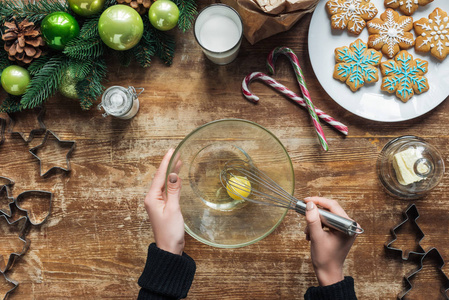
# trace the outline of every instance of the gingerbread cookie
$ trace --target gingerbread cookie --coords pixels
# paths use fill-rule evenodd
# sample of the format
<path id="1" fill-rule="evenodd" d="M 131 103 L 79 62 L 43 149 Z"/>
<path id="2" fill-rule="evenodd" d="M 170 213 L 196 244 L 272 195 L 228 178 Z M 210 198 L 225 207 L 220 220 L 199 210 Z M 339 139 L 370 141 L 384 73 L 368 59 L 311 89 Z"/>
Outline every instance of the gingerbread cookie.
<path id="1" fill-rule="evenodd" d="M 380 19 L 376 18 L 368 22 L 367 26 L 369 34 L 368 42 L 368 46 L 377 50 L 381 50 L 387 57 L 392 58 L 402 49 L 407 49 L 413 46 L 415 42 L 413 34 L 409 31 L 413 28 L 413 17 L 401 16 L 395 11 L 391 9 L 387 9 L 384 13 L 381 14 Z"/>
<path id="2" fill-rule="evenodd" d="M 378 9 L 368 0 L 329 0 L 326 4 L 327 11 L 331 16 L 331 25 L 333 29 L 343 29 L 347 28 L 349 32 L 357 35 L 361 33 L 363 29 L 366 25 L 366 21 L 373 19 L 377 15 Z"/>
<path id="3" fill-rule="evenodd" d="M 377 67 L 380 63 L 383 54 L 373 49 L 368 49 L 366 44 L 361 39 L 357 39 L 356 41 L 350 44 L 349 48 L 345 46 L 341 47 L 335 49 L 335 56 L 336 64 L 334 70 L 333 77 L 347 84 L 354 93 L 356 91 L 366 83 L 377 82 L 379 77 Z"/>
<path id="4" fill-rule="evenodd" d="M 414 23 L 414 28 L 417 35 L 415 46 L 415 50 L 421 52 L 426 52 L 430 51 L 433 56 L 441 60 L 445 59 L 449 52 L 449 18 L 446 12 L 437 7 L 429 16 L 429 18 L 422 18 Z"/>
<path id="5" fill-rule="evenodd" d="M 390 8 L 394 9 L 399 8 L 400 11 L 404 14 L 409 16 L 413 14 L 418 8 L 420 6 L 424 6 L 434 1 L 432 0 L 384 0 L 384 6 Z"/>
<path id="6" fill-rule="evenodd" d="M 394 60 L 389 60 L 380 64 L 380 66 L 383 77 L 381 88 L 381 90 L 390 93 L 396 93 L 396 96 L 406 103 L 415 93 L 420 94 L 427 91 L 429 88 L 429 84 L 426 77 L 423 76 L 428 70 L 428 62 L 417 58 L 414 60 L 412 55 L 404 50 L 397 54 Z"/>

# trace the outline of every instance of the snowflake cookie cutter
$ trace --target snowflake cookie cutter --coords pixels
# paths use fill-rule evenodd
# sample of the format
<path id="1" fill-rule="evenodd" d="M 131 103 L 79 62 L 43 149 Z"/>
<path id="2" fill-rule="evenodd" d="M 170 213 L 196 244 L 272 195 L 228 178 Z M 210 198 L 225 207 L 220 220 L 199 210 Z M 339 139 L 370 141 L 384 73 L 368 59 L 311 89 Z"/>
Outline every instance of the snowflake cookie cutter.
<path id="1" fill-rule="evenodd" d="M 7 290 L 3 298 L 3 300 L 6 300 L 11 293 L 18 287 L 19 283 L 16 281 L 8 277 L 5 273 L 6 272 L 0 272 L 3 276 L 6 282 L 10 283 L 13 286 L 8 290 Z"/>
<path id="2" fill-rule="evenodd" d="M 445 296 L 445 299 L 449 299 L 448 293 L 449 289 L 449 279 L 443 271 L 443 266 L 444 268 L 445 263 L 439 251 L 435 248 L 431 248 L 422 256 L 420 262 L 419 266 L 405 277 L 404 278 L 406 282 L 406 289 L 397 296 L 399 300 L 405 299 L 405 296 L 413 289 L 413 285 L 411 279 L 419 273 L 423 269 L 424 265 L 423 263 L 425 259 L 429 258 L 433 258 L 437 263 L 438 269 L 444 282 L 442 286 L 440 291 L 443 296 Z"/>
<path id="3" fill-rule="evenodd" d="M 53 193 L 49 192 L 50 191 L 36 190 L 27 190 L 29 191 L 25 191 L 18 195 L 14 201 L 15 205 L 17 208 L 19 210 L 26 213 L 26 216 L 27 220 L 31 225 L 38 226 L 42 224 L 47 220 L 50 215 L 52 206 L 53 197 Z M 29 210 L 25 209 L 21 207 L 20 203 L 29 196 L 36 196 L 48 198 L 48 211 L 45 216 L 40 222 L 34 222 L 34 217 L 32 217 L 33 213 Z"/>
<path id="4" fill-rule="evenodd" d="M 75 148 L 77 142 L 73 141 L 68 141 L 62 140 L 54 133 L 50 130 L 47 129 L 44 137 L 41 143 L 28 151 L 39 161 L 39 172 L 41 177 L 45 177 L 46 176 L 53 171 L 57 169 L 64 171 L 69 172 L 71 171 L 70 162 L 70 157 Z M 56 140 L 59 145 L 67 145 L 70 147 L 69 150 L 66 155 L 66 163 L 67 167 L 55 166 L 54 166 L 49 169 L 44 173 L 42 173 L 42 161 L 37 154 L 38 150 L 46 145 L 50 135 L 52 135 Z"/>
<path id="5" fill-rule="evenodd" d="M 425 236 L 423 232 L 417 224 L 417 220 L 420 216 L 415 204 L 411 204 L 403 213 L 404 219 L 402 222 L 390 229 L 393 239 L 389 242 L 385 244 L 386 249 L 400 254 L 403 261 L 404 260 L 408 260 L 411 255 L 422 257 L 426 253 L 420 244 Z M 407 222 L 412 222 L 416 234 L 417 240 L 416 238 L 417 244 L 417 250 L 404 250 L 394 247 L 393 244 L 397 239 L 397 234 L 401 229 Z"/>
<path id="6" fill-rule="evenodd" d="M 34 135 L 44 133 L 46 129 L 46 127 L 44 123 L 43 122 L 43 118 L 45 114 L 46 110 L 44 107 L 41 107 L 36 109 L 40 109 L 38 114 L 37 117 L 38 125 L 39 123 L 39 128 L 32 129 L 29 134 L 27 138 L 25 132 L 15 131 L 14 128 L 17 123 L 17 117 L 16 113 L 8 113 L 9 119 L 9 121 L 10 119 L 8 132 L 12 134 L 17 134 L 27 143 L 29 143 L 34 137 Z"/>
<path id="7" fill-rule="evenodd" d="M 17 237 L 23 244 L 22 250 L 19 252 L 14 252 L 10 254 L 6 264 L 3 255 L 0 260 L 0 272 L 3 273 L 11 269 L 14 264 L 17 260 L 19 258 L 26 253 L 31 243 L 31 241 L 23 236 L 23 232 L 26 230 L 27 222 L 28 221 L 27 217 L 22 217 L 12 222 L 10 222 L 8 218 L 4 215 L 0 215 L 0 223 L 6 222 L 7 226 L 16 226 L 21 227 L 20 232 Z M 21 221 L 24 224 L 20 224 Z"/>
<path id="8" fill-rule="evenodd" d="M 4 143 L 5 137 L 4 135 L 6 126 L 6 120 L 2 118 L 0 118 L 0 145 L 2 145 Z"/>

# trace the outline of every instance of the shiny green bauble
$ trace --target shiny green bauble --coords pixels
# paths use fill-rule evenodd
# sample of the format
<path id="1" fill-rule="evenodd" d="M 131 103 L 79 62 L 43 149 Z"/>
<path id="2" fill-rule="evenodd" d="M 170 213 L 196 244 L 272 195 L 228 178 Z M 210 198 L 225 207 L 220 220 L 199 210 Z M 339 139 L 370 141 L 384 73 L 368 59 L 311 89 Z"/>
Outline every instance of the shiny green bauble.
<path id="1" fill-rule="evenodd" d="M 80 31 L 79 25 L 73 16 L 67 13 L 63 12 L 53 12 L 44 18 L 41 24 L 41 31 L 45 41 L 49 47 L 58 50 L 63 50 L 68 41 L 73 38 L 78 36 Z"/>
<path id="2" fill-rule="evenodd" d="M 169 0 L 158 0 L 150 6 L 149 13 L 149 19 L 151 24 L 157 29 L 163 31 L 171 30 L 173 28 L 177 25 L 179 17 L 179 10 L 176 4 Z"/>
<path id="3" fill-rule="evenodd" d="M 10 94 L 18 96 L 24 94 L 31 80 L 29 72 L 24 68 L 16 65 L 12 65 L 7 67 L 2 71 L 1 76 L 1 84 L 5 91 Z"/>
<path id="4" fill-rule="evenodd" d="M 84 16 L 84 17 L 91 16 L 101 11 L 105 3 L 105 0 L 68 0 L 68 3 L 70 7 L 77 15 Z"/>
<path id="5" fill-rule="evenodd" d="M 98 29 L 100 37 L 107 46 L 115 50 L 127 50 L 135 46 L 141 39 L 143 32 L 143 22 L 141 17 L 137 11 L 130 7 L 125 5 L 114 5 L 105 10 L 101 15 L 98 24 Z"/>

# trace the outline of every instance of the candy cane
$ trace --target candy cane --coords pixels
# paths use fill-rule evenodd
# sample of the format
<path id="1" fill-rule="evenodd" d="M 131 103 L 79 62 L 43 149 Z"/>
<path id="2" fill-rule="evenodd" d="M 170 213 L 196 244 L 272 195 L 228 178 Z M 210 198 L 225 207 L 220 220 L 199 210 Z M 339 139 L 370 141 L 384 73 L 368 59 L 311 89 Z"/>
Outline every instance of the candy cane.
<path id="1" fill-rule="evenodd" d="M 256 80 L 260 80 L 271 87 L 287 96 L 287 97 L 304 107 L 307 107 L 305 102 L 303 98 L 302 98 L 292 91 L 272 78 L 263 73 L 259 72 L 253 72 L 245 77 L 242 83 L 242 91 L 245 97 L 250 101 L 256 103 L 259 101 L 259 97 L 252 93 L 249 89 L 249 85 L 252 81 Z M 344 135 L 348 135 L 348 127 L 342 123 L 336 120 L 318 108 L 314 108 L 318 117 L 332 126 Z"/>
<path id="2" fill-rule="evenodd" d="M 298 59 L 296 55 L 290 48 L 284 47 L 277 47 L 270 52 L 267 59 L 267 66 L 271 74 L 274 74 L 275 69 L 274 65 L 278 55 L 282 54 L 286 55 L 289 59 L 293 67 L 295 72 L 296 78 L 298 82 L 302 93 L 310 116 L 311 116 L 317 135 L 324 150 L 327 151 L 328 147 L 324 132 L 321 126 L 318 118 L 313 104 L 310 98 L 310 95 L 305 82 L 304 76 L 300 67 Z"/>

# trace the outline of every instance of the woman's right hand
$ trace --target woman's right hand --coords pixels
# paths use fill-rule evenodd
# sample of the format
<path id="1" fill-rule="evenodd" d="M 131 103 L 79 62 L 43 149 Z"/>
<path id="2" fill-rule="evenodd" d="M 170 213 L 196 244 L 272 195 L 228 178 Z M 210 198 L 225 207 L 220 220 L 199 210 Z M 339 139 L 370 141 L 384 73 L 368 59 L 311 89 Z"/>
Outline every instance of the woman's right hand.
<path id="1" fill-rule="evenodd" d="M 355 240 L 356 235 L 350 236 L 334 229 L 325 230 L 322 225 L 317 205 L 322 207 L 337 215 L 347 218 L 349 218 L 337 201 L 319 197 L 309 197 L 304 199 L 306 203 L 306 218 L 307 226 L 305 230 L 306 235 L 306 239 L 310 241 L 311 245 L 311 257 L 314 270 L 320 286 L 325 286 L 334 284 L 344 279 L 343 270 L 343 265 L 349 251 Z"/>

